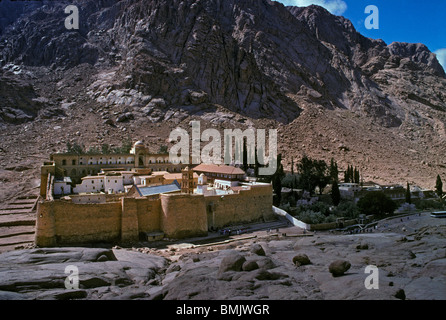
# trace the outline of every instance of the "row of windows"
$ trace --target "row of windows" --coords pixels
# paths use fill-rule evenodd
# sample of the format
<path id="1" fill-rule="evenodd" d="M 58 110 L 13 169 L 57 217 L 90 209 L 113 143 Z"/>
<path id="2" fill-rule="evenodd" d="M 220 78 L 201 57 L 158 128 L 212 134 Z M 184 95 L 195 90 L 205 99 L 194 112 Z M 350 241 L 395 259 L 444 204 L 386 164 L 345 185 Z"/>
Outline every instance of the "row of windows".
<path id="1" fill-rule="evenodd" d="M 72 169 L 69 173 L 70 176 L 75 176 L 79 175 L 83 176 L 90 175 L 95 175 L 99 173 L 99 171 L 97 170 L 81 170 L 77 171 L 76 169 Z M 177 172 L 181 172 L 180 168 L 158 167 L 160 168 L 150 168 L 154 171 L 160 171 Z M 64 176 L 68 176 L 68 171 L 66 170 L 63 171 Z M 127 170 L 132 170 L 129 168 L 127 168 Z"/>
<path id="2" fill-rule="evenodd" d="M 149 160 L 149 164 L 162 163 L 169 163 L 169 160 L 165 159 L 163 160 Z M 132 160 L 124 161 L 119 160 L 115 163 L 120 164 L 133 164 L 134 162 L 133 158 Z M 108 162 L 104 160 L 104 163 L 101 159 L 97 164 L 116 164 L 112 162 L 114 161 L 108 161 Z M 68 160 L 64 159 L 62 161 L 62 166 L 66 166 L 67 165 L 67 161 Z M 72 159 L 74 160 L 71 160 L 71 165 L 76 165 L 76 160 Z M 96 164 L 91 159 L 88 163 L 89 165 Z M 79 165 L 84 165 L 84 164 L 82 160 L 80 160 Z"/>
<path id="3" fill-rule="evenodd" d="M 91 179 L 92 184 L 96 183 L 95 182 L 94 178 L 92 181 Z M 114 180 L 114 183 L 117 183 L 117 180 Z M 110 179 L 108 179 L 108 183 L 110 183 Z M 104 181 L 100 180 L 100 184 L 101 183 Z"/>
<path id="4" fill-rule="evenodd" d="M 210 173 L 207 175 L 215 177 L 234 178 L 235 177 L 238 178 L 243 178 L 243 175 L 232 175 L 217 173 Z"/>

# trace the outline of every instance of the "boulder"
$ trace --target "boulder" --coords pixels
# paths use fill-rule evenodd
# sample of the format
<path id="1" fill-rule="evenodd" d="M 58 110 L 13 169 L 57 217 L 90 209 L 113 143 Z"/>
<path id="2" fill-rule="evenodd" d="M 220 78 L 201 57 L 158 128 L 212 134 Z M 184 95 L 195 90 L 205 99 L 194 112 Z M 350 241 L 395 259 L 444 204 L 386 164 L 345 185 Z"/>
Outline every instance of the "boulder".
<path id="1" fill-rule="evenodd" d="M 402 289 L 400 289 L 395 293 L 394 297 L 401 300 L 405 300 L 406 298 L 405 291 Z"/>
<path id="2" fill-rule="evenodd" d="M 162 98 L 154 98 L 147 104 L 147 108 L 148 107 L 153 109 L 154 107 L 163 109 L 164 108 L 166 107 L 166 103 L 164 99 Z"/>
<path id="3" fill-rule="evenodd" d="M 265 252 L 263 248 L 260 244 L 253 244 L 251 247 L 250 252 L 251 252 L 257 255 L 261 256 L 265 256 Z"/>
<path id="4" fill-rule="evenodd" d="M 114 125 L 114 123 L 112 119 L 107 119 L 103 121 L 103 124 L 112 125 Z"/>
<path id="5" fill-rule="evenodd" d="M 306 254 L 299 254 L 295 256 L 294 256 L 292 261 L 296 266 L 307 265 L 312 263 Z"/>
<path id="6" fill-rule="evenodd" d="M 134 118 L 133 114 L 131 112 L 127 112 L 117 117 L 116 122 L 125 122 L 129 120 L 133 120 Z"/>
<path id="7" fill-rule="evenodd" d="M 181 266 L 177 264 L 172 264 L 166 271 L 166 273 L 176 272 L 181 270 Z"/>
<path id="8" fill-rule="evenodd" d="M 206 102 L 208 97 L 207 93 L 203 92 L 199 92 L 193 91 L 189 93 L 190 102 L 193 104 L 199 104 L 204 103 Z"/>
<path id="9" fill-rule="evenodd" d="M 245 271 L 252 271 L 258 269 L 259 267 L 256 261 L 245 261 L 242 266 L 242 270 Z"/>
<path id="10" fill-rule="evenodd" d="M 350 269 L 351 265 L 348 261 L 344 260 L 335 260 L 337 261 L 333 261 L 329 266 L 329 271 L 334 277 L 338 277 L 343 275 L 346 271 Z"/>
<path id="11" fill-rule="evenodd" d="M 362 242 L 356 246 L 356 249 L 361 250 L 365 250 L 369 249 L 369 247 L 368 243 Z"/>
<path id="12" fill-rule="evenodd" d="M 241 271 L 243 265 L 246 260 L 246 258 L 236 251 L 233 251 L 223 258 L 220 264 L 219 270 L 219 274 L 227 271 Z"/>

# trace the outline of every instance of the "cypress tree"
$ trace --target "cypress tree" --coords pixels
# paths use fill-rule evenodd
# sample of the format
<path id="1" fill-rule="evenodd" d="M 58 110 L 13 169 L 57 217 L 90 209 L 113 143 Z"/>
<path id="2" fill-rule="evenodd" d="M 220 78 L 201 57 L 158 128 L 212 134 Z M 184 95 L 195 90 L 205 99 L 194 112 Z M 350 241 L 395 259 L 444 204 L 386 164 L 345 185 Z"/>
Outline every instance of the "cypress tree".
<path id="1" fill-rule="evenodd" d="M 437 195 L 441 198 L 442 198 L 443 192 L 443 185 L 440 175 L 437 175 L 436 183 L 436 187 L 435 187 Z"/>
<path id="2" fill-rule="evenodd" d="M 406 196 L 406 203 L 410 204 L 412 203 L 411 199 L 411 195 L 409 183 L 407 181 L 406 193 L 405 198 Z"/>
<path id="3" fill-rule="evenodd" d="M 273 200 L 274 205 L 278 207 L 279 205 L 280 207 L 281 199 L 281 191 L 282 187 L 281 183 L 281 179 L 279 175 L 274 175 L 272 181 L 273 191 L 274 189 L 275 196 Z"/>
<path id="4" fill-rule="evenodd" d="M 360 175 L 359 168 L 358 170 L 355 166 L 354 177 L 354 182 L 358 184 L 360 183 Z"/>
<path id="5" fill-rule="evenodd" d="M 331 196 L 333 204 L 336 206 L 338 206 L 340 202 L 341 199 L 340 192 L 337 180 L 336 180 L 333 182 Z"/>
<path id="6" fill-rule="evenodd" d="M 259 174 L 259 164 L 257 154 L 257 147 L 255 147 L 255 159 L 254 172 L 254 176 L 257 178 Z"/>
<path id="7" fill-rule="evenodd" d="M 330 182 L 338 181 L 339 180 L 338 176 L 339 174 L 337 164 L 334 160 L 335 159 L 331 158 L 329 171 L 330 177 Z"/>
<path id="8" fill-rule="evenodd" d="M 248 154 L 246 142 L 246 138 L 244 139 L 243 140 L 243 157 L 242 161 L 243 165 L 243 170 L 246 172 L 248 168 Z"/>

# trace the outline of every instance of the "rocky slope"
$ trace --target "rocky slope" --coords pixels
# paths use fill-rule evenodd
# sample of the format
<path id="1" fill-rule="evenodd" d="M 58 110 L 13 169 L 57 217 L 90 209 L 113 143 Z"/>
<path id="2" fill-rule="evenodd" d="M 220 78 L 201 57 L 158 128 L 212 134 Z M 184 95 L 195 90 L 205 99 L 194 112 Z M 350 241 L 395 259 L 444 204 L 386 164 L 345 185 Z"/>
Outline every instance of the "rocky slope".
<path id="1" fill-rule="evenodd" d="M 123 139 L 144 140 L 156 151 L 165 141 L 173 127 L 179 126 L 188 129 L 190 119 L 202 120 L 202 127 L 228 128 L 279 128 L 279 151 L 283 154 L 285 169 L 303 154 L 327 160 L 334 156 L 343 170 L 350 163 L 362 168 L 365 180 L 373 179 L 378 182 L 409 182 L 432 188 L 437 174 L 446 175 L 446 127 L 446 80 L 444 71 L 433 54 L 422 44 L 393 43 L 388 45 L 380 40 L 368 39 L 357 33 L 351 22 L 342 17 L 333 16 L 321 7 L 286 7 L 278 3 L 264 0 L 235 1 L 163 0 L 89 1 L 44 1 L 30 5 L 20 2 L 0 1 L 0 97 L 0 132 L 2 139 L 0 152 L 2 201 L 13 197 L 18 189 L 32 191 L 34 186 L 28 185 L 29 179 L 38 178 L 38 163 L 51 152 L 64 150 L 66 142 L 78 142 L 87 146 L 105 143 L 119 145 Z M 80 13 L 80 30 L 66 30 L 64 7 L 69 4 L 78 5 Z"/>

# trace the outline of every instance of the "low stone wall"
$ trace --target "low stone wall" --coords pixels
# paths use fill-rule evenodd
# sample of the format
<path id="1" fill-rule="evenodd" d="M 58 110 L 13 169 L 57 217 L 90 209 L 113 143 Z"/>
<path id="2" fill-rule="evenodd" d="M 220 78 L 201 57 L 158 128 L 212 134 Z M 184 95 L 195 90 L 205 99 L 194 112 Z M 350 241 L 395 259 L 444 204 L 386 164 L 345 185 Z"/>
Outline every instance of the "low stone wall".
<path id="1" fill-rule="evenodd" d="M 332 223 L 312 224 L 309 225 L 311 231 L 319 231 L 335 229 L 339 226 L 338 225 L 336 222 L 332 222 Z M 351 219 L 353 220 L 348 220 L 344 221 L 343 226 L 343 227 L 347 227 L 353 225 L 358 224 L 358 223 L 357 219 Z"/>

